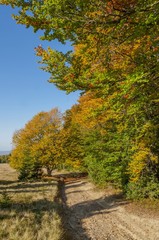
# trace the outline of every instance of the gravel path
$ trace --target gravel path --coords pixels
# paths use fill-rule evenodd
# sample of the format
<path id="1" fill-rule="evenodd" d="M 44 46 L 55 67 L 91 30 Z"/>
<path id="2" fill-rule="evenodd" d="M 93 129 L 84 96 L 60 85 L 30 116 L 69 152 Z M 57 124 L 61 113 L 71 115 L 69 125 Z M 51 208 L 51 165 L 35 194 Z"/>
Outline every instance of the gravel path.
<path id="1" fill-rule="evenodd" d="M 159 240 L 159 218 L 152 218 L 130 213 L 127 211 L 125 206 L 130 203 L 122 200 L 120 194 L 112 194 L 112 190 L 102 191 L 96 190 L 92 184 L 86 180 L 77 180 L 65 184 L 62 195 L 63 195 L 65 214 L 65 221 L 69 233 L 72 236 L 67 238 L 70 240 L 130 240 Z"/>

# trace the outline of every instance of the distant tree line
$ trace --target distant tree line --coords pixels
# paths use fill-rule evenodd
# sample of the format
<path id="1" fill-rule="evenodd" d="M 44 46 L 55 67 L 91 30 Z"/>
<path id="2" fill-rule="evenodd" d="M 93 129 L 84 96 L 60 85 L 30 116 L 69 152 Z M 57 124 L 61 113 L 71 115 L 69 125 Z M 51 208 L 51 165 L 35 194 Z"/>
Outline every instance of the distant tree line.
<path id="1" fill-rule="evenodd" d="M 8 163 L 9 161 L 10 154 L 6 154 L 8 155 L 0 155 L 0 163 Z"/>

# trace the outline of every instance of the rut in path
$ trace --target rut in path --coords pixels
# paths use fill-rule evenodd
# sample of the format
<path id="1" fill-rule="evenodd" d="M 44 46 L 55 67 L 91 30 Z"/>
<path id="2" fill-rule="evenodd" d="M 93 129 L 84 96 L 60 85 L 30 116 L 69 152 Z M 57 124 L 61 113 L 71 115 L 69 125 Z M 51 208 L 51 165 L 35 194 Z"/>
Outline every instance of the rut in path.
<path id="1" fill-rule="evenodd" d="M 140 217 L 134 214 L 131 214 L 126 211 L 125 207 L 128 203 L 122 199 L 120 194 L 112 194 L 112 191 L 106 191 L 96 190 L 92 184 L 86 180 L 82 180 L 74 180 L 65 183 L 61 189 L 62 196 L 64 208 L 64 223 L 67 230 L 67 240 L 132 240 L 159 240 L 159 219 Z"/>

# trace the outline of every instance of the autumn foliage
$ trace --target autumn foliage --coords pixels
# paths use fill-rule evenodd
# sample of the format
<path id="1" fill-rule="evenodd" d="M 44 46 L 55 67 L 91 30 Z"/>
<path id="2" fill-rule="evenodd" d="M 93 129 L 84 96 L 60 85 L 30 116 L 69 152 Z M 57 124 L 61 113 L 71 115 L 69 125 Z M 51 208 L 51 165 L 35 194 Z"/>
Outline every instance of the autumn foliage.
<path id="1" fill-rule="evenodd" d="M 97 184 L 111 183 L 121 187 L 128 193 L 128 197 L 158 197 L 159 175 L 159 104 L 159 76 L 158 72 L 159 66 L 159 2 L 155 0 L 134 0 L 128 1 L 124 0 L 110 0 L 104 1 L 90 0 L 86 1 L 82 0 L 31 1 L 3 0 L 2 4 L 9 4 L 13 7 L 19 7 L 20 11 L 18 16 L 13 16 L 18 23 L 33 27 L 34 31 L 41 29 L 45 32 L 41 39 L 50 41 L 57 38 L 62 44 L 70 40 L 75 50 L 64 53 L 49 48 L 44 50 L 41 46 L 36 48 L 36 55 L 41 58 L 42 69 L 50 73 L 50 82 L 54 84 L 60 89 L 68 92 L 80 90 L 82 94 L 77 105 L 72 107 L 66 114 L 62 128 L 59 146 L 63 149 L 62 156 L 64 163 L 73 167 L 82 166 Z M 35 143 L 32 154 L 36 157 L 36 153 L 40 155 L 41 163 L 46 163 L 56 154 L 56 150 L 50 153 L 45 153 L 44 146 L 49 147 L 49 142 L 41 142 L 41 147 Z M 20 132 L 15 135 L 16 140 L 19 136 Z M 20 147 L 16 155 L 21 153 Z M 74 149 L 73 153 L 70 148 Z"/>
<path id="2" fill-rule="evenodd" d="M 10 162 L 11 166 L 19 170 L 20 174 L 19 178 L 23 179 L 34 178 L 40 177 L 42 173 L 42 168 L 46 168 L 49 176 L 51 174 L 52 170 L 56 168 L 59 163 L 60 165 L 61 153 L 59 134 L 61 128 L 62 122 L 61 114 L 56 108 L 48 112 L 41 112 L 36 115 L 26 124 L 24 128 L 14 133 L 13 140 L 14 148 L 10 158 Z"/>

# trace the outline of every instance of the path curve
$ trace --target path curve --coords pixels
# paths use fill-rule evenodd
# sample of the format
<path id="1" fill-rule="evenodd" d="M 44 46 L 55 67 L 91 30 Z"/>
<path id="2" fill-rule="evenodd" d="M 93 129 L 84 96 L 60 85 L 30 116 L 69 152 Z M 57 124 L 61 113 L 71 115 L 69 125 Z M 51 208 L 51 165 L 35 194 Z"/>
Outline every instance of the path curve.
<path id="1" fill-rule="evenodd" d="M 95 189 L 94 185 L 86 180 L 75 180 L 70 182 L 65 183 L 62 194 L 64 203 L 65 215 L 65 223 L 71 234 L 71 240 L 159 240 L 159 218 L 152 218 L 140 216 L 127 212 L 126 208 L 125 206 L 130 203 L 122 200 L 120 194 L 112 194 L 112 189 L 105 191 Z"/>

